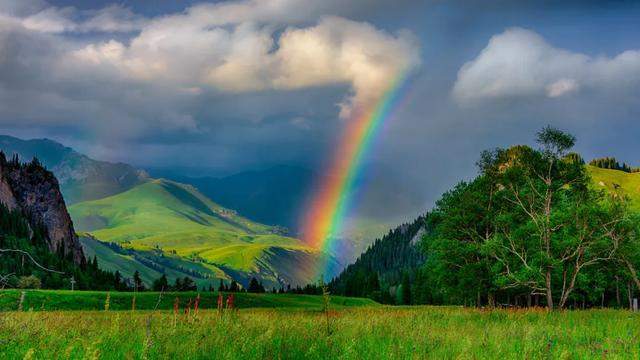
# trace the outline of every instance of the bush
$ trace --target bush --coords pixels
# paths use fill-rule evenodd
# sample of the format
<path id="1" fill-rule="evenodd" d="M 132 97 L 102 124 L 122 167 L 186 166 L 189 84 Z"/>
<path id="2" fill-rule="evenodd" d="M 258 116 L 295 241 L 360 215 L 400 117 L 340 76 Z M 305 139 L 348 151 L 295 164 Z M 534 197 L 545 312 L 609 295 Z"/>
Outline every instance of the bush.
<path id="1" fill-rule="evenodd" d="M 23 289 L 37 289 L 41 288 L 41 280 L 37 277 L 33 275 L 29 275 L 31 276 L 24 276 L 20 277 L 17 283 L 17 287 Z"/>

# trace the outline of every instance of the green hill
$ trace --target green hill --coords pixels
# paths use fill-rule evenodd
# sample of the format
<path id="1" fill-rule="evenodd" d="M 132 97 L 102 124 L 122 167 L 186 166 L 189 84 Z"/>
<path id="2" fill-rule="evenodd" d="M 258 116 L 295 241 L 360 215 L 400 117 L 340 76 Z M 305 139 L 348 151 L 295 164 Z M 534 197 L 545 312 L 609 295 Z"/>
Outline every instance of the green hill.
<path id="1" fill-rule="evenodd" d="M 119 270 L 128 277 L 137 269 L 147 283 L 158 277 L 163 270 L 171 280 L 179 276 L 191 275 L 200 285 L 217 284 L 217 279 L 234 280 L 246 285 L 250 277 L 254 276 L 261 279 L 268 287 L 280 284 L 303 284 L 313 280 L 315 263 L 328 260 L 330 273 L 339 266 L 333 259 L 327 259 L 316 250 L 306 246 L 297 239 L 280 234 L 280 228 L 268 226 L 251 221 L 213 202 L 191 186 L 162 179 L 146 182 L 127 191 L 107 198 L 75 204 L 69 208 L 77 231 L 85 232 L 91 235 L 82 241 L 89 256 L 97 255 L 100 264 L 110 270 Z"/>
<path id="2" fill-rule="evenodd" d="M 629 197 L 631 208 L 636 211 L 640 211 L 640 172 L 631 173 L 619 170 L 606 169 L 588 165 L 586 166 L 592 178 L 595 188 L 603 188 L 610 191 L 615 189 L 616 187 Z"/>

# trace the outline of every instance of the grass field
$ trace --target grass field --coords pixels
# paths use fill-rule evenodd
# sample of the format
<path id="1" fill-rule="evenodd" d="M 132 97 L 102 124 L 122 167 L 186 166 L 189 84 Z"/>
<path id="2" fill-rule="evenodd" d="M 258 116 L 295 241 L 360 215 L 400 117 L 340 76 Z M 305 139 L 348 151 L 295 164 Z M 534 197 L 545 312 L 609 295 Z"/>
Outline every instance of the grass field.
<path id="1" fill-rule="evenodd" d="M 544 310 L 499 310 L 493 311 L 448 307 L 378 307 L 344 308 L 330 311 L 328 327 L 325 314 L 316 310 L 286 311 L 271 309 L 250 309 L 220 314 L 210 310 L 188 315 L 180 313 L 176 316 L 170 311 L 143 311 L 9 312 L 0 317 L 0 357 L 7 359 L 56 358 L 127 359 L 160 358 L 205 359 L 589 359 L 631 359 L 640 357 L 640 316 L 623 310 L 602 310 L 572 311 L 548 313 Z"/>
<path id="2" fill-rule="evenodd" d="M 26 290 L 22 307 L 25 311 L 30 310 L 36 311 L 69 310 L 104 310 L 107 292 L 97 291 L 40 290 Z M 114 310 L 131 310 L 133 300 L 135 296 L 135 309 L 140 310 L 148 310 L 156 308 L 158 303 L 157 309 L 173 309 L 175 299 L 179 298 L 180 306 L 185 306 L 190 300 L 194 301 L 197 295 L 201 296 L 200 309 L 207 309 L 216 308 L 218 293 L 204 292 L 199 293 L 191 292 L 163 293 L 161 299 L 158 292 L 109 292 L 109 309 Z M 318 309 L 322 307 L 323 300 L 321 296 L 288 294 L 266 294 L 234 293 L 235 305 L 239 308 L 285 308 Z M 13 311 L 18 309 L 21 296 L 21 290 L 2 290 L 0 294 L 0 311 Z M 368 299 L 333 296 L 331 300 L 331 305 L 337 308 L 355 306 L 377 306 L 378 304 Z"/>

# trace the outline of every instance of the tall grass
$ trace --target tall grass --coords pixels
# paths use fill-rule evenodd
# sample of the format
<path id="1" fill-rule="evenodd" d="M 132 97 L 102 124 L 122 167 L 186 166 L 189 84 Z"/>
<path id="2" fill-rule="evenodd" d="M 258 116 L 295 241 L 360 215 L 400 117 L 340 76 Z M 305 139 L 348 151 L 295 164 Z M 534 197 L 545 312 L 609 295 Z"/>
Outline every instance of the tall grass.
<path id="1" fill-rule="evenodd" d="M 183 314 L 177 314 L 176 326 L 171 326 L 174 315 L 172 311 L 153 311 L 153 322 L 149 311 L 7 312 L 0 317 L 0 358 L 49 358 L 53 357 L 79 359 L 95 357 L 103 359 L 137 358 L 242 359 L 487 359 L 575 359 L 596 358 L 619 359 L 640 358 L 640 315 L 620 310 L 565 311 L 549 313 L 543 310 L 487 311 L 448 307 L 365 307 L 332 311 L 331 336 L 326 334 L 325 314 L 321 311 L 289 311 L 258 309 L 226 311 L 219 317 L 217 310 L 202 310 L 188 317 Z"/>

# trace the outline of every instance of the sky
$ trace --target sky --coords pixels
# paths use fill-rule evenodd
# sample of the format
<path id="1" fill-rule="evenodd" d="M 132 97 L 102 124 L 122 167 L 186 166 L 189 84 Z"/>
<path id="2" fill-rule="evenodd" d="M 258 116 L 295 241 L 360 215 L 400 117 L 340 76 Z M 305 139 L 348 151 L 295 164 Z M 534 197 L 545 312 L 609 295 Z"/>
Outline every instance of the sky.
<path id="1" fill-rule="evenodd" d="M 405 92 L 365 155 L 357 210 L 368 216 L 384 219 L 409 218 L 430 208 L 443 192 L 477 172 L 474 164 L 481 150 L 521 143 L 532 144 L 536 131 L 548 123 L 578 136 L 576 149 L 586 157 L 614 156 L 633 165 L 640 165 L 640 115 L 640 3 L 623 1 L 519 1 L 301 0 L 174 1 L 0 0 L 0 132 L 25 138 L 50 137 L 97 159 L 126 162 L 142 167 L 187 169 L 190 175 L 221 175 L 285 164 L 304 166 L 322 174 L 346 125 L 358 110 L 374 107 L 400 73 L 408 73 Z"/>

